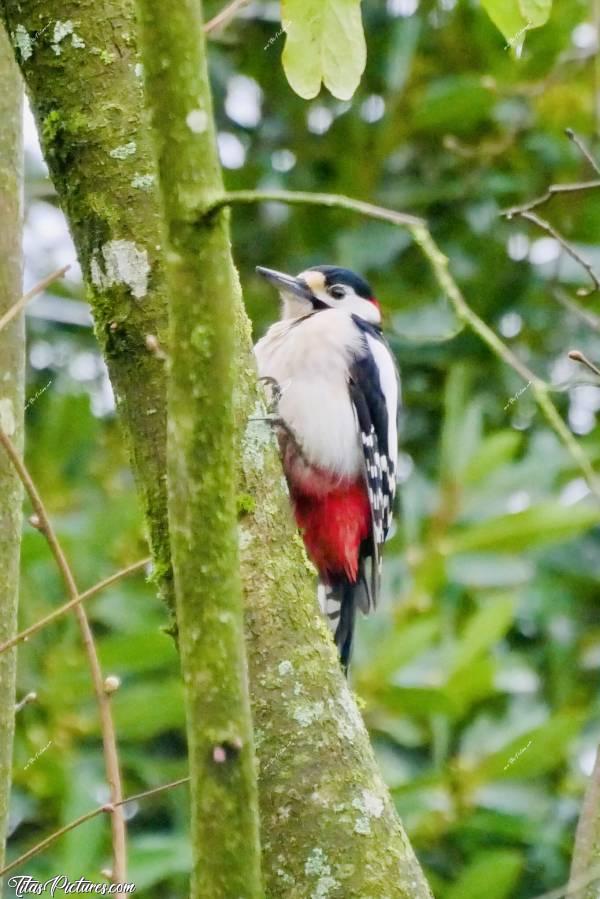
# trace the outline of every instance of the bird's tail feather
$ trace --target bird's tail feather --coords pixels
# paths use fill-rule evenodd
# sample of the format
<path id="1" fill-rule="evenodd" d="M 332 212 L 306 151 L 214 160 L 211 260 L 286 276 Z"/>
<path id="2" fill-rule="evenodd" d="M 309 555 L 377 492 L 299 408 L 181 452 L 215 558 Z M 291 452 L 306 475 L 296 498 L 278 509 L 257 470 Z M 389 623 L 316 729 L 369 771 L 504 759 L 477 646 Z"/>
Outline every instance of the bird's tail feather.
<path id="1" fill-rule="evenodd" d="M 339 581 L 332 584 L 319 583 L 318 595 L 321 608 L 333 632 L 342 667 L 346 676 L 351 655 L 357 607 L 367 615 L 372 603 L 369 584 L 361 565 L 361 571 L 357 582 Z"/>

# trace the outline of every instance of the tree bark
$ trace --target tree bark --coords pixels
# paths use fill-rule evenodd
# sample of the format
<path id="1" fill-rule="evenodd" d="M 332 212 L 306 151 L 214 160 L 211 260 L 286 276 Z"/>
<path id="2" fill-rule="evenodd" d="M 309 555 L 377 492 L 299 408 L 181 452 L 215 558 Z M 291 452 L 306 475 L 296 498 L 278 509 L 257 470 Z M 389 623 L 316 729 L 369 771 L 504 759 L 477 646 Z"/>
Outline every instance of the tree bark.
<path id="1" fill-rule="evenodd" d="M 6 33 L 0 28 L 0 190 L 0 317 L 20 296 L 22 289 L 22 182 L 23 178 L 22 127 L 22 83 Z M 6 455 L 0 451 L 0 644 L 16 634 L 23 493 L 20 480 Z M 19 314 L 0 333 L 0 427 L 22 450 L 23 442 L 25 341 L 23 314 Z M 0 869 L 4 863 L 11 780 L 15 709 L 16 648 L 0 655 Z"/>
<path id="2" fill-rule="evenodd" d="M 168 504 L 179 641 L 186 705 L 192 817 L 192 899 L 242 896 L 253 899 L 262 898 L 257 784 L 243 627 L 243 604 L 237 545 L 234 397 L 235 375 L 235 315 L 241 301 L 239 281 L 230 255 L 227 214 L 217 214 L 201 226 L 196 216 L 223 188 L 216 146 L 199 3 L 195 0 L 181 0 L 167 17 L 154 0 L 138 0 L 146 95 L 151 109 L 166 232 L 169 298 L 168 427 Z"/>
<path id="3" fill-rule="evenodd" d="M 24 3 L 7 0 L 0 7 L 22 70 L 37 123 L 44 155 L 76 245 L 95 322 L 96 333 L 103 350 L 129 446 L 134 474 L 145 512 L 154 561 L 154 576 L 164 598 L 173 610 L 166 500 L 166 400 L 162 361 L 146 347 L 149 333 L 160 341 L 166 337 L 166 295 L 160 231 L 160 215 L 147 120 L 143 112 L 143 87 L 136 49 L 134 0 L 28 0 Z"/>
<path id="4" fill-rule="evenodd" d="M 291 518 L 284 480 L 269 428 L 248 418 L 265 414 L 257 391 L 249 323 L 235 290 L 238 379 L 234 399 L 239 438 L 239 541 L 245 599 L 251 694 L 258 757 L 263 867 L 266 895 L 291 899 L 318 897 L 420 899 L 431 895 L 376 766 L 365 728 L 341 673 L 333 645 L 316 607 L 315 578 Z M 152 188 L 139 199 L 140 188 L 131 188 L 134 171 L 152 175 L 154 170 L 140 109 L 140 94 L 135 72 L 134 21 L 130 0 L 67 2 L 63 0 L 0 0 L 16 43 L 18 54 L 32 97 L 52 174 L 77 244 L 113 383 L 130 398 L 123 410 L 144 495 L 155 496 L 159 484 L 161 500 L 150 507 L 150 516 L 163 516 L 151 525 L 164 539 L 154 543 L 161 552 L 167 545 L 164 489 L 164 374 L 160 355 L 148 353 L 145 335 L 156 335 L 166 350 L 163 257 L 155 248 L 160 242 L 158 196 Z M 131 286 L 106 283 L 115 268 L 112 251 L 103 252 L 108 243 L 124 239 L 135 243 L 138 255 L 145 251 L 150 269 L 146 297 L 132 296 Z M 206 159 L 208 183 L 191 202 L 199 231 L 211 232 L 201 213 L 210 193 L 221 191 L 220 176 Z M 217 297 L 232 284 L 210 269 L 203 290 Z M 57 20 L 71 23 L 77 36 L 60 41 L 58 57 L 52 45 Z M 136 153 L 115 161 L 109 151 L 123 148 L 135 140 Z M 219 255 L 225 272 L 230 272 L 229 251 L 220 243 Z M 223 218 L 218 220 L 219 242 L 229 240 Z M 157 413 L 147 415 L 149 393 Z M 197 126 L 205 120 L 195 115 L 190 121 Z M 203 97 L 209 96 L 204 72 Z M 199 352 L 204 335 L 198 334 Z"/>
<path id="5" fill-rule="evenodd" d="M 567 895 L 577 899 L 597 899 L 599 890 L 600 870 L 600 748 L 596 754 L 595 764 L 587 786 L 576 831 Z"/>

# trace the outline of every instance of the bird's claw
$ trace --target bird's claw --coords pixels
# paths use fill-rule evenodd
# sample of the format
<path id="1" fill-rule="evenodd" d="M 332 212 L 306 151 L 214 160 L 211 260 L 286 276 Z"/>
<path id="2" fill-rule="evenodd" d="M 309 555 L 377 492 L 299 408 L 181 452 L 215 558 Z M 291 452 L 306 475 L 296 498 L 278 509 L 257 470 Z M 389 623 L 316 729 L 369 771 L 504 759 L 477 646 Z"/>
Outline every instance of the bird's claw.
<path id="1" fill-rule="evenodd" d="M 278 407 L 283 391 L 278 381 L 274 378 L 270 376 L 264 376 L 257 379 L 266 385 L 270 388 L 270 394 L 268 408 L 269 414 L 274 414 Z"/>

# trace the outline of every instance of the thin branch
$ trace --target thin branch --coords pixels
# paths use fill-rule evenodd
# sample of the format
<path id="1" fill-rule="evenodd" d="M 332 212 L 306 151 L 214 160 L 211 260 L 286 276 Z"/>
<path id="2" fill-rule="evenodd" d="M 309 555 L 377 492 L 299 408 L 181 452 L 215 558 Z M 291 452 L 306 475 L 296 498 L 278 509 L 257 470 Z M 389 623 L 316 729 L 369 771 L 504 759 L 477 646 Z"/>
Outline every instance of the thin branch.
<path id="1" fill-rule="evenodd" d="M 596 375 L 600 376 L 600 369 L 585 356 L 581 351 L 577 350 L 573 350 L 568 353 L 568 357 L 574 361 L 582 364 L 590 370 Z"/>
<path id="2" fill-rule="evenodd" d="M 531 222 L 544 231 L 552 236 L 563 248 L 567 254 L 571 256 L 588 274 L 593 284 L 593 288 L 588 291 L 583 292 L 579 291 L 580 295 L 588 295 L 595 290 L 600 290 L 600 281 L 592 266 L 550 223 L 540 217 L 535 213 L 528 211 L 523 211 L 519 213 L 522 218 Z"/>
<path id="3" fill-rule="evenodd" d="M 70 265 L 66 265 L 55 271 L 40 281 L 11 306 L 7 311 L 0 319 L 0 331 L 25 307 L 27 303 L 45 290 L 49 285 L 63 277 L 65 273 L 69 270 Z"/>
<path id="4" fill-rule="evenodd" d="M 590 180 L 591 181 L 556 184 L 551 185 L 545 193 L 524 204 L 512 207 L 502 211 L 501 215 L 509 219 L 531 211 L 545 204 L 555 196 L 560 194 L 573 193 L 596 189 L 600 189 L 600 179 Z"/>
<path id="5" fill-rule="evenodd" d="M 15 704 L 15 713 L 19 712 L 26 706 L 36 701 L 37 699 L 37 694 L 34 690 L 26 694 L 20 701 Z"/>
<path id="6" fill-rule="evenodd" d="M 114 813 L 115 809 L 133 801 L 137 801 L 163 792 L 189 782 L 189 777 L 184 777 L 166 784 L 158 786 L 112 803 L 107 803 L 90 810 L 54 832 L 0 870 L 0 877 L 21 866 L 46 849 L 62 836 L 103 813 Z"/>
<path id="7" fill-rule="evenodd" d="M 210 20 L 204 24 L 203 29 L 207 35 L 229 23 L 237 14 L 239 10 L 249 2 L 249 0 L 233 0 Z"/>
<path id="8" fill-rule="evenodd" d="M 577 317 L 593 330 L 600 333 L 600 317 L 596 315 L 588 310 L 582 308 L 575 302 L 571 298 L 565 291 L 558 287 L 554 287 L 552 294 L 555 300 L 568 311 Z"/>
<path id="9" fill-rule="evenodd" d="M 591 885 L 600 879 L 600 864 L 590 868 L 579 877 L 562 886 L 539 895 L 534 899 L 583 899 L 581 892 L 584 888 Z"/>
<path id="10" fill-rule="evenodd" d="M 567 136 L 577 147 L 584 157 L 589 163 L 596 173 L 600 175 L 600 167 L 590 151 L 584 143 L 582 139 L 575 134 L 575 133 L 571 128 L 567 128 L 565 132 Z"/>
<path id="11" fill-rule="evenodd" d="M 107 778 L 109 784 L 111 799 L 115 809 L 111 817 L 113 853 L 113 873 L 115 882 L 126 882 L 126 831 L 124 815 L 117 807 L 122 797 L 122 788 L 115 732 L 109 697 L 104 689 L 104 680 L 91 629 L 84 609 L 78 601 L 74 609 L 79 625 L 87 657 L 99 710 Z M 49 519 L 44 504 L 28 471 L 9 437 L 0 428 L 0 442 L 20 478 L 32 504 L 36 517 L 36 525 L 45 536 L 62 576 L 71 600 L 79 600 L 80 594 L 71 569 Z"/>
<path id="12" fill-rule="evenodd" d="M 30 637 L 67 612 L 73 609 L 80 603 L 95 595 L 107 587 L 124 578 L 145 568 L 152 560 L 148 557 L 132 564 L 97 583 L 73 599 L 65 603 L 29 627 L 17 634 L 11 639 L 0 645 L 0 655 Z"/>
<path id="13" fill-rule="evenodd" d="M 399 226 L 410 228 L 425 225 L 425 221 L 421 218 L 340 195 L 325 193 L 316 193 L 296 191 L 276 190 L 241 190 L 229 192 L 214 200 L 205 211 L 206 216 L 225 206 L 233 204 L 254 204 L 260 202 L 279 202 L 291 205 L 312 205 L 331 208 L 336 208 L 354 212 Z"/>
<path id="14" fill-rule="evenodd" d="M 474 331 L 489 348 L 531 386 L 538 407 L 585 477 L 592 493 L 600 500 L 600 483 L 587 457 L 560 416 L 550 397 L 550 386 L 532 372 L 503 342 L 496 334 L 469 306 L 448 268 L 448 259 L 434 241 L 425 221 L 409 215 L 339 195 L 282 191 L 255 191 L 250 190 L 228 192 L 213 202 L 206 214 L 227 205 L 277 201 L 292 204 L 325 206 L 357 212 L 371 218 L 388 222 L 408 228 L 430 264 L 439 285 L 446 294 L 459 318 Z"/>

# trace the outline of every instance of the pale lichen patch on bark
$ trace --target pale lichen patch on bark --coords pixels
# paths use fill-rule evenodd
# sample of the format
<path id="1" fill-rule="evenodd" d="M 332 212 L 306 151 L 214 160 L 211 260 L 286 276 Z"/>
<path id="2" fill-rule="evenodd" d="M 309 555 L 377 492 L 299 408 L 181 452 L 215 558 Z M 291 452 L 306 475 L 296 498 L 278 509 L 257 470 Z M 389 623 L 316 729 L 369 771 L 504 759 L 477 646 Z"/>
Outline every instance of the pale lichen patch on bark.
<path id="1" fill-rule="evenodd" d="M 101 290 L 120 284 L 126 285 L 137 300 L 146 296 L 150 269 L 147 250 L 136 246 L 134 242 L 125 240 L 112 240 L 101 246 L 101 252 L 103 263 L 99 260 L 97 252 L 93 254 L 90 264 L 91 280 L 96 287 Z"/>
<path id="2" fill-rule="evenodd" d="M 325 708 L 323 701 L 318 701 L 311 704 L 300 705 L 296 705 L 291 712 L 292 718 L 302 727 L 308 727 L 315 722 L 322 718 Z"/>
<path id="3" fill-rule="evenodd" d="M 122 160 L 136 154 L 137 150 L 137 146 L 135 141 L 130 141 L 123 145 L 116 147 L 109 152 L 109 156 L 115 159 Z"/>
<path id="4" fill-rule="evenodd" d="M 265 464 L 265 453 L 273 438 L 272 432 L 267 422 L 260 420 L 264 418 L 266 413 L 263 403 L 257 400 L 248 420 L 242 442 L 243 453 L 242 460 L 245 472 L 262 472 Z"/>
<path id="5" fill-rule="evenodd" d="M 73 22 L 70 20 L 63 21 L 57 20 L 55 24 L 53 32 L 52 48 L 57 57 L 62 53 L 61 43 L 69 36 L 71 37 L 71 44 L 73 48 L 80 49 L 85 48 L 85 41 L 75 32 Z"/>
<path id="6" fill-rule="evenodd" d="M 155 178 L 154 174 L 140 174 L 136 173 L 131 181 L 131 186 L 134 188 L 144 190 L 151 190 L 154 186 L 155 182 Z"/>
<path id="7" fill-rule="evenodd" d="M 332 890 L 336 890 L 340 886 L 340 882 L 333 877 L 331 866 L 328 862 L 327 857 L 321 848 L 315 847 L 311 852 L 305 864 L 304 868 L 305 874 L 309 877 L 316 877 L 317 881 L 311 893 L 311 899 L 327 899 L 330 895 Z"/>
<path id="8" fill-rule="evenodd" d="M 33 54 L 33 41 L 28 31 L 22 24 L 18 24 L 12 36 L 14 45 L 19 51 L 23 62 L 27 61 Z"/>
<path id="9" fill-rule="evenodd" d="M 368 835 L 372 833 L 370 818 L 380 818 L 384 810 L 384 802 L 382 798 L 368 789 L 363 789 L 360 796 L 352 800 L 352 807 L 360 812 L 360 816 L 356 820 L 354 826 L 354 831 L 359 834 Z"/>

